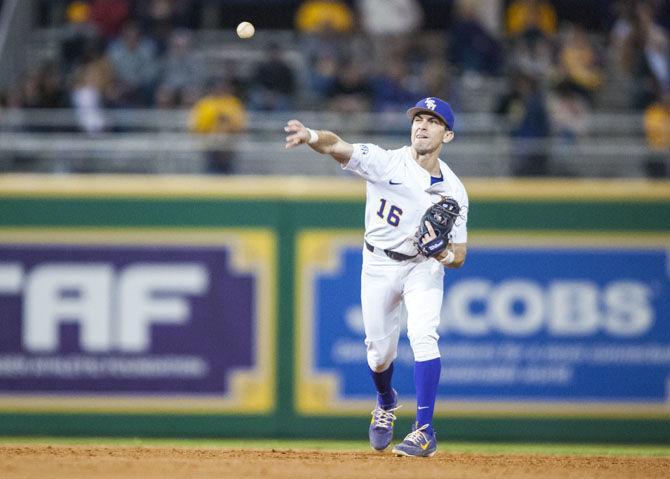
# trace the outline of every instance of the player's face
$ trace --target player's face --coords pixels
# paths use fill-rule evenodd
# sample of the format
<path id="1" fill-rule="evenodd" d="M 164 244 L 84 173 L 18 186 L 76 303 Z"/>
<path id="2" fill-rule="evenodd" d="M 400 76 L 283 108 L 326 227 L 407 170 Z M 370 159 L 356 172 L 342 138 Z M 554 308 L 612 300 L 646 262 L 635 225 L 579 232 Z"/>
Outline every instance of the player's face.
<path id="1" fill-rule="evenodd" d="M 413 117 L 411 132 L 411 146 L 420 154 L 427 154 L 439 150 L 442 144 L 450 141 L 453 136 L 453 132 L 449 131 L 444 123 L 436 116 L 426 113 L 419 113 Z"/>

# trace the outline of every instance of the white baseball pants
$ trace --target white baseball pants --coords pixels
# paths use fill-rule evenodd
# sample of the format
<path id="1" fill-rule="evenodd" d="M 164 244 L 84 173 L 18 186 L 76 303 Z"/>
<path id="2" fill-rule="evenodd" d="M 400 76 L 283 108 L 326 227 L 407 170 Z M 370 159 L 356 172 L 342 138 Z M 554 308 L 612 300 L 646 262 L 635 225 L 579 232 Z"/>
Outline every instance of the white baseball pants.
<path id="1" fill-rule="evenodd" d="M 387 369 L 396 357 L 400 330 L 401 301 L 404 302 L 407 313 L 407 331 L 415 361 L 426 361 L 440 357 L 437 330 L 440 318 L 440 311 L 443 299 L 443 266 L 434 260 L 420 259 L 400 262 L 391 259 L 379 252 L 371 252 L 363 247 L 363 264 L 361 278 L 361 292 L 362 312 L 366 336 L 367 360 L 370 367 L 374 372 L 381 372 Z"/>

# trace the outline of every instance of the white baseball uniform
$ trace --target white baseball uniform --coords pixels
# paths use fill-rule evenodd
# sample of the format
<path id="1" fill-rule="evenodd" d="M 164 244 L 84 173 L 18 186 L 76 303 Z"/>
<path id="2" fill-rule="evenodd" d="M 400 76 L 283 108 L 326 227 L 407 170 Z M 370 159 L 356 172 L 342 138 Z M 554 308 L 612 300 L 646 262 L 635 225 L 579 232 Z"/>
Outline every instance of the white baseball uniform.
<path id="1" fill-rule="evenodd" d="M 418 254 L 414 239 L 421 217 L 429 206 L 440 199 L 440 195 L 453 197 L 462 209 L 450 235 L 450 243 L 467 243 L 468 197 L 463 184 L 443 160 L 438 160 L 443 180 L 431 185 L 431 175 L 415 161 L 408 146 L 393 150 L 385 150 L 373 144 L 355 144 L 353 154 L 343 169 L 356 173 L 367 181 L 366 196 L 365 241 L 373 250 L 366 246 L 363 251 L 363 264 L 361 280 L 361 297 L 363 318 L 365 327 L 368 365 L 375 372 L 385 371 L 396 357 L 400 328 L 401 301 L 404 301 L 407 312 L 408 335 L 416 361 L 426 361 L 439 357 L 437 330 L 443 296 L 443 282 L 444 268 L 437 260 L 425 258 Z M 415 257 L 402 261 L 389 258 L 384 249 Z"/>

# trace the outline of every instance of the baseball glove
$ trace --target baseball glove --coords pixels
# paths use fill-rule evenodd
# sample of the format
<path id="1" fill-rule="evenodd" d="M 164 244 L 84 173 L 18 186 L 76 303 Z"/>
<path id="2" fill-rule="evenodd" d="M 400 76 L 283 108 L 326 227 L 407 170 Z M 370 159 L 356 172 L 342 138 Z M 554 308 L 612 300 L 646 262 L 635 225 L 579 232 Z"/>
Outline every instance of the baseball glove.
<path id="1" fill-rule="evenodd" d="M 449 242 L 449 236 L 454 224 L 460 213 L 460 207 L 456 200 L 450 197 L 442 197 L 442 199 L 428 208 L 422 217 L 418 228 L 417 237 L 417 247 L 421 255 L 428 257 L 433 257 L 437 256 L 444 251 Z M 421 238 L 429 232 L 426 222 L 430 224 L 435 232 L 436 238 L 423 244 Z"/>

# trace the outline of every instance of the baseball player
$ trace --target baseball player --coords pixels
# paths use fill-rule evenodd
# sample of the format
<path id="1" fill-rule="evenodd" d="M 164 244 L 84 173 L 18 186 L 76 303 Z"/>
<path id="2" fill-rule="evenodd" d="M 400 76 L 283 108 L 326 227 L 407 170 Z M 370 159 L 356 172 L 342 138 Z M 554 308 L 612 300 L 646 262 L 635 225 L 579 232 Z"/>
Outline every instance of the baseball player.
<path id="1" fill-rule="evenodd" d="M 443 146 L 454 138 L 454 114 L 449 104 L 438 98 L 430 97 L 421 100 L 406 112 L 411 120 L 411 145 L 394 150 L 385 150 L 374 144 L 349 144 L 331 131 L 309 129 L 297 120 L 290 120 L 285 127 L 287 149 L 306 143 L 318 153 L 331 155 L 345 170 L 353 172 L 366 180 L 367 192 L 361 288 L 361 297 L 368 365 L 378 395 L 369 429 L 371 448 L 382 451 L 391 443 L 398 404 L 398 395 L 392 386 L 393 362 L 396 357 L 399 337 L 401 302 L 406 308 L 408 335 L 415 359 L 414 378 L 417 402 L 416 421 L 411 431 L 402 442 L 393 448 L 393 454 L 409 456 L 433 456 L 437 446 L 432 420 L 441 367 L 437 332 L 443 295 L 444 267 L 458 268 L 463 265 L 466 254 L 468 198 L 463 184 L 439 156 Z M 439 237 L 427 221 L 424 235 L 417 237 L 417 228 L 426 210 L 446 196 L 455 199 L 461 209 L 447 240 Z M 419 254 L 427 248 L 432 252 L 429 257 Z"/>

